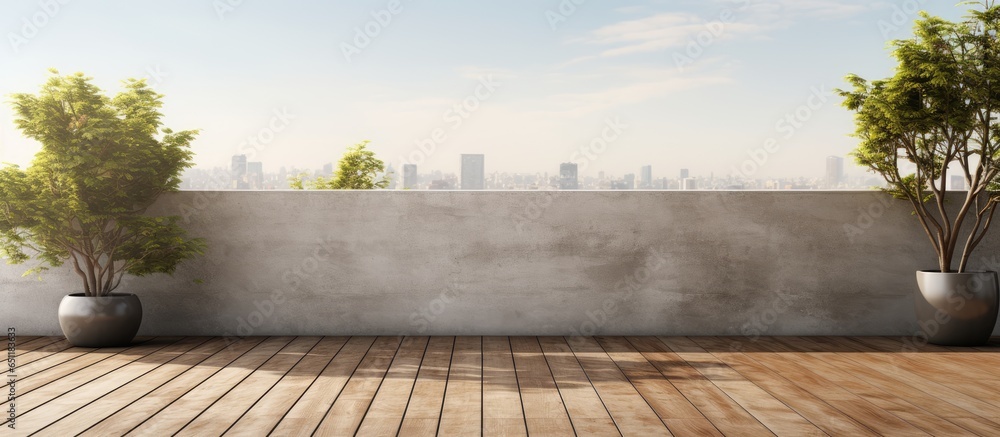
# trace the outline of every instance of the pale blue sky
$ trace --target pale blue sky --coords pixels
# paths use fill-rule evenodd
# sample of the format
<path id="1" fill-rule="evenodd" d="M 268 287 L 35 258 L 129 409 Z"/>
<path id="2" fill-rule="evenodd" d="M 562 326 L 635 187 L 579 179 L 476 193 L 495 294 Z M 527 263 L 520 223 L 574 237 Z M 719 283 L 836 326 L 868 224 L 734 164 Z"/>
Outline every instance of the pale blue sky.
<path id="1" fill-rule="evenodd" d="M 59 10 L 50 14 L 37 0 L 0 2 L 0 95 L 37 91 L 50 68 L 92 75 L 105 90 L 115 91 L 121 78 L 151 76 L 156 89 L 165 94 L 166 123 L 171 129 L 203 129 L 194 146 L 199 167 L 227 166 L 231 155 L 248 152 L 247 136 L 271 140 L 250 154 L 270 171 L 280 166 L 318 167 L 337 158 L 346 146 L 368 138 L 381 158 L 398 166 L 406 158 L 418 160 L 423 172 L 433 169 L 457 171 L 461 153 L 486 153 L 486 171 L 557 173 L 560 162 L 585 161 L 585 173 L 638 173 L 640 165 L 653 165 L 655 177 L 674 176 L 682 166 L 699 175 L 724 175 L 745 167 L 749 152 L 775 138 L 780 149 L 747 176 L 820 176 L 827 155 L 845 155 L 853 147 L 851 116 L 834 96 L 810 101 L 815 109 L 801 110 L 816 90 L 832 91 L 851 72 L 874 78 L 892 72 L 886 41 L 909 36 L 913 6 L 956 20 L 967 7 L 924 0 L 865 1 L 855 0 L 778 0 L 584 1 L 558 22 L 551 17 L 570 0 L 436 1 L 402 0 L 387 26 L 376 25 L 372 14 L 388 9 L 392 1 L 314 1 L 216 0 L 134 1 L 46 0 L 42 4 L 59 4 Z M 37 147 L 14 130 L 9 103 L 0 108 L 0 161 L 27 164 Z M 589 149 L 592 141 L 603 134 L 608 119 L 626 125 L 601 154 Z M 347 60 L 343 50 L 365 26 L 379 34 Z M 428 156 L 415 144 L 435 134 L 445 137 Z M 477 109 L 458 122 L 450 108 L 464 101 Z M 808 119 L 793 128 L 776 122 L 797 111 Z M 477 86 L 487 77 L 500 84 L 492 94 Z M 294 115 L 287 125 L 272 122 L 275 111 Z M 700 54 L 685 50 L 701 34 Z M 678 69 L 677 58 L 691 54 L 690 63 Z M 34 34 L 24 21 L 44 22 Z"/>

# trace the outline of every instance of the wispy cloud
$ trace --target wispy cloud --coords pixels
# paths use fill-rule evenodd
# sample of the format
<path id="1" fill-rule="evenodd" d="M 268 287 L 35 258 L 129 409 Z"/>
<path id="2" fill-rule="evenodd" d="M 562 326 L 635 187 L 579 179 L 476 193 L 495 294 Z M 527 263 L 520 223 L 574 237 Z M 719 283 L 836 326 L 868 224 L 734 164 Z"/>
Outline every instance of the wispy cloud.
<path id="1" fill-rule="evenodd" d="M 585 73 L 574 72 L 550 75 L 546 79 L 550 85 L 565 84 L 574 91 L 561 92 L 557 90 L 533 100 L 530 104 L 525 106 L 526 112 L 533 116 L 539 115 L 571 118 L 618 109 L 631 105 L 661 98 L 675 93 L 708 86 L 730 83 L 732 79 L 722 71 L 692 71 L 683 74 L 672 68 L 656 68 L 648 67 L 625 66 L 603 68 Z M 588 90 L 580 90 L 582 83 L 596 84 Z M 706 60 L 705 65 L 715 65 L 715 60 Z"/>
<path id="2" fill-rule="evenodd" d="M 784 18 L 789 19 L 806 17 L 845 18 L 864 12 L 871 7 L 871 2 L 866 1 L 820 0 L 773 0 L 765 2 L 751 2 L 751 8 L 776 10 Z"/>
<path id="3" fill-rule="evenodd" d="M 700 33 L 711 32 L 716 39 L 728 39 L 759 34 L 766 30 L 766 27 L 754 23 L 734 22 L 730 23 L 714 22 L 689 13 L 663 13 L 640 19 L 621 22 L 603 27 L 594 31 L 590 36 L 581 41 L 588 43 L 603 45 L 612 47 L 601 52 L 601 56 L 607 57 L 652 52 L 683 47 Z"/>
<path id="4" fill-rule="evenodd" d="M 808 19 L 839 19 L 859 14 L 870 8 L 871 4 L 828 0 L 785 0 L 734 2 L 730 0 L 717 0 L 710 3 L 715 5 L 712 12 L 702 15 L 689 12 L 668 12 L 656 13 L 643 18 L 626 20 L 603 26 L 583 36 L 569 40 L 569 44 L 586 44 L 604 47 L 599 53 L 580 57 L 570 62 L 575 63 L 594 59 L 673 50 L 684 47 L 708 33 L 713 42 L 759 38 L 766 38 L 769 32 Z M 620 8 L 616 12 L 633 14 L 639 10 L 633 8 Z"/>
<path id="5" fill-rule="evenodd" d="M 749 2 L 741 9 L 738 20 L 749 23 L 755 23 L 763 27 L 775 29 L 786 27 L 809 20 L 841 20 L 856 16 L 877 7 L 870 2 L 827 0 L 772 0 L 766 1 Z"/>

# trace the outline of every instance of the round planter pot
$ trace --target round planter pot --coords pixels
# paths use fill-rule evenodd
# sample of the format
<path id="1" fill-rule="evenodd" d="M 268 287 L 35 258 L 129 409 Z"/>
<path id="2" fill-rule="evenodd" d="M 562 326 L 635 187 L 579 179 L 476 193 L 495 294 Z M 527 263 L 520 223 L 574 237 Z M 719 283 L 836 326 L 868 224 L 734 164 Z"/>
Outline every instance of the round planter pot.
<path id="1" fill-rule="evenodd" d="M 918 271 L 916 275 L 920 293 L 916 293 L 916 312 L 920 330 L 932 344 L 948 346 L 978 346 L 988 343 L 993 332 L 997 320 L 1000 297 L 999 280 L 996 272 L 941 273 L 937 271 Z"/>
<path id="2" fill-rule="evenodd" d="M 58 312 L 60 326 L 65 336 L 72 345 L 80 347 L 107 347 L 124 346 L 130 344 L 140 327 L 142 316 L 142 306 L 137 296 L 132 294 L 115 294 L 99 297 L 88 297 L 81 293 L 67 295 L 61 301 Z"/>

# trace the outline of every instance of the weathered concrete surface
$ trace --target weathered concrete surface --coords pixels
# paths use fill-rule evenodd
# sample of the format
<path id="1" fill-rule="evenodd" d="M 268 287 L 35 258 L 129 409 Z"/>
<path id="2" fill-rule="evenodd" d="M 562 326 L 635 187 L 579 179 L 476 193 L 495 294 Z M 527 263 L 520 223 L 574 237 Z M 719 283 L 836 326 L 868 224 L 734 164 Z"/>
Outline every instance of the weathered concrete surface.
<path id="1" fill-rule="evenodd" d="M 183 265 L 176 275 L 127 279 L 119 291 L 139 293 L 146 311 L 140 335 L 322 335 L 379 334 L 560 335 L 579 334 L 636 335 L 912 335 L 917 329 L 913 311 L 914 270 L 936 267 L 931 247 L 904 203 L 888 202 L 875 192 L 186 192 L 165 196 L 153 213 L 185 215 L 191 234 L 207 238 L 210 248 L 206 257 Z M 79 288 L 68 268 L 51 272 L 41 281 L 19 277 L 24 266 L 1 266 L 0 319 L 23 335 L 57 335 L 56 309 L 62 296 Z M 997 233 L 978 251 L 973 265 L 999 267 Z"/>

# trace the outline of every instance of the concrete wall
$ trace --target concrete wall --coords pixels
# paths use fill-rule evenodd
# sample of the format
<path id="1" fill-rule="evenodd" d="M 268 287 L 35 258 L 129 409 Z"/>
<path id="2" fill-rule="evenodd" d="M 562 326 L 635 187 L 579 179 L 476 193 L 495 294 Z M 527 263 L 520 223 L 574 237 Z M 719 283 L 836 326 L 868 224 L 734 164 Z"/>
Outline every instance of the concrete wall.
<path id="1" fill-rule="evenodd" d="M 489 335 L 650 334 L 689 335 L 909 335 L 916 331 L 913 306 L 914 270 L 937 266 L 931 248 L 905 203 L 892 202 L 875 192 L 185 192 L 165 196 L 152 212 L 185 216 L 190 233 L 208 239 L 208 256 L 182 265 L 176 275 L 126 279 L 119 291 L 140 294 L 146 312 L 140 335 L 341 335 L 360 334 Z M 58 335 L 56 310 L 62 295 L 80 290 L 68 268 L 51 272 L 41 281 L 19 277 L 24 266 L 0 266 L 0 319 L 23 335 Z M 973 266 L 998 268 L 996 232 L 977 253 Z"/>

